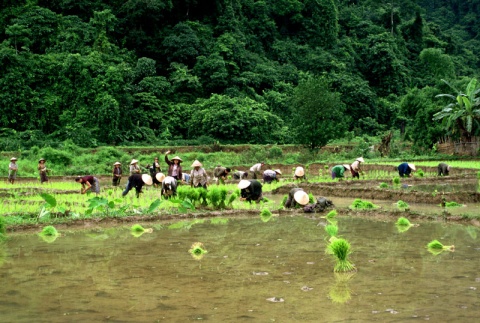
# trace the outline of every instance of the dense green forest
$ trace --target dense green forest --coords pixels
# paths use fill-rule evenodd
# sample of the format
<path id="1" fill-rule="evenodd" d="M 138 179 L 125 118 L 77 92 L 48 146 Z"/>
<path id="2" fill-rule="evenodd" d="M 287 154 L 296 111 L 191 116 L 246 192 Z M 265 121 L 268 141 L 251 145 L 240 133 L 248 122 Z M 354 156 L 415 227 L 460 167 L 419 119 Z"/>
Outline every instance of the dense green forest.
<path id="1" fill-rule="evenodd" d="M 217 140 L 223 143 L 295 143 L 317 148 L 334 139 L 361 136 L 377 136 L 393 129 L 412 142 L 417 153 L 429 151 L 440 136 L 469 137 L 479 134 L 479 110 L 475 82 L 480 70 L 478 51 L 480 47 L 480 0 L 162 0 L 3 0 L 0 15 L 0 149 L 5 150 L 27 149 L 33 146 L 53 145 L 68 139 L 78 146 L 160 144 L 205 144 Z M 471 95 L 470 110 L 452 116 L 451 110 L 441 110 L 465 88 Z"/>

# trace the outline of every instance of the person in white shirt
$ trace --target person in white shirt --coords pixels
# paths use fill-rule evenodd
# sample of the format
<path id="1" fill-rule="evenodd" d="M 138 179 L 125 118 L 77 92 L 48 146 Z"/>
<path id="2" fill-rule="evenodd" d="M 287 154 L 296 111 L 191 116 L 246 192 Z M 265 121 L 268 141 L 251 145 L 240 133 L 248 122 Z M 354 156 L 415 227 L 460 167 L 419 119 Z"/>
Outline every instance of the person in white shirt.
<path id="1" fill-rule="evenodd" d="M 250 176 L 253 179 L 257 179 L 257 175 L 260 175 L 261 167 L 265 165 L 264 164 L 263 162 L 253 165 L 249 170 Z"/>

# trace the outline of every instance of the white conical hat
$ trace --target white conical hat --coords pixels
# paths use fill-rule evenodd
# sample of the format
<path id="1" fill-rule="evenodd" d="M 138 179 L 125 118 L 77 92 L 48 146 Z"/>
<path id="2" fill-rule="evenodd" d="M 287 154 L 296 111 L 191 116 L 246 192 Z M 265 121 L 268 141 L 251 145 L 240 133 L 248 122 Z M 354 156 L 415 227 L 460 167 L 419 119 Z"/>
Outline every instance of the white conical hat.
<path id="1" fill-rule="evenodd" d="M 195 160 L 191 166 L 192 168 L 195 167 L 202 167 L 202 164 L 197 160 Z"/>
<path id="2" fill-rule="evenodd" d="M 179 160 L 179 162 L 180 162 L 184 161 L 178 156 L 176 156 L 171 159 L 172 161 L 175 160 Z"/>
<path id="3" fill-rule="evenodd" d="M 347 164 L 343 164 L 345 165 L 341 165 L 348 170 L 352 169 L 351 168 L 351 166 Z"/>
<path id="4" fill-rule="evenodd" d="M 309 198 L 308 194 L 304 191 L 298 191 L 294 194 L 294 198 L 296 202 L 302 205 L 305 205 L 309 203 Z"/>
<path id="5" fill-rule="evenodd" d="M 142 181 L 147 185 L 151 185 L 153 184 L 153 180 L 151 176 L 147 174 L 142 174 Z"/>
<path id="6" fill-rule="evenodd" d="M 415 165 L 414 164 L 410 164 L 409 162 L 408 166 L 411 170 L 415 171 L 416 169 Z"/>
<path id="7" fill-rule="evenodd" d="M 13 157 L 9 160 L 12 161 L 16 161 L 17 159 L 18 158 Z"/>
<path id="8" fill-rule="evenodd" d="M 121 163 L 117 161 L 117 163 L 116 161 L 113 165 L 115 166 L 116 165 L 121 165 Z"/>
<path id="9" fill-rule="evenodd" d="M 243 189 L 244 189 L 251 185 L 251 182 L 248 180 L 241 180 L 238 184 L 238 188 Z"/>
<path id="10" fill-rule="evenodd" d="M 155 176 L 157 180 L 157 181 L 162 182 L 163 182 L 164 178 L 165 180 L 165 175 L 162 173 L 157 173 Z"/>
<path id="11" fill-rule="evenodd" d="M 304 176 L 305 172 L 304 173 L 304 168 L 299 166 L 298 168 L 297 166 L 294 172 L 295 175 L 300 177 L 303 176 Z"/>
<path id="12" fill-rule="evenodd" d="M 363 157 L 360 157 L 355 160 L 363 163 L 364 161 Z"/>
<path id="13" fill-rule="evenodd" d="M 131 165 L 139 162 L 137 161 L 139 160 L 134 159 L 133 158 L 130 164 Z"/>
<path id="14" fill-rule="evenodd" d="M 273 171 L 281 175 L 282 173 L 280 169 L 276 169 Z"/>

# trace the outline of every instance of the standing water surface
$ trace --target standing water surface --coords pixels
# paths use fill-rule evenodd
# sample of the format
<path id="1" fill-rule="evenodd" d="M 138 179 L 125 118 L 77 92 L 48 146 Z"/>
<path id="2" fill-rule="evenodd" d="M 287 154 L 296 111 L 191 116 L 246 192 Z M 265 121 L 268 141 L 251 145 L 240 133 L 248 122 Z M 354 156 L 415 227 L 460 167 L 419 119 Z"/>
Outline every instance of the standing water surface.
<path id="1" fill-rule="evenodd" d="M 480 274 L 477 267 L 480 262 L 480 243 L 477 237 L 479 229 L 455 224 L 425 223 L 399 234 L 393 223 L 356 218 L 338 218 L 339 235 L 351 243 L 353 252 L 349 257 L 359 270 L 353 275 L 337 275 L 333 273 L 334 262 L 332 256 L 325 254 L 326 238 L 323 220 L 300 217 L 279 217 L 265 223 L 258 219 L 230 219 L 226 222 L 214 224 L 208 220 L 178 229 L 161 228 L 158 224 L 153 232 L 135 239 L 127 228 L 110 228 L 91 231 L 68 231 L 52 243 L 46 243 L 35 234 L 12 234 L 6 244 L 0 246 L 0 276 L 3 284 L 0 298 L 0 316 L 2 322 L 54 322 L 77 321 L 154 322 L 158 321 L 179 322 L 198 320 L 235 322 L 240 321 L 276 322 L 309 321 L 395 321 L 416 320 L 475 322 L 480 315 Z M 435 257 L 424 248 L 434 238 L 446 245 L 455 245 L 455 252 L 446 251 Z M 195 260 L 187 250 L 196 241 L 203 243 L 208 252 L 201 260 Z"/>

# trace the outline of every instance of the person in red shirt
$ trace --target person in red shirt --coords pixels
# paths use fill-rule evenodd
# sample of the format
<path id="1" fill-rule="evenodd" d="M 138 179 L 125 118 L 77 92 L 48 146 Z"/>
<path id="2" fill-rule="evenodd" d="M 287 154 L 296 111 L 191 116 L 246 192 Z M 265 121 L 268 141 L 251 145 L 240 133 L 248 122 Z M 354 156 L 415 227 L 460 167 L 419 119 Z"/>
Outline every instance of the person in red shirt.
<path id="1" fill-rule="evenodd" d="M 99 182 L 97 178 L 91 175 L 86 175 L 88 176 L 79 176 L 75 178 L 75 181 L 82 184 L 81 194 L 85 194 L 89 189 L 91 192 L 95 192 L 98 195 L 100 193 L 100 189 Z"/>

